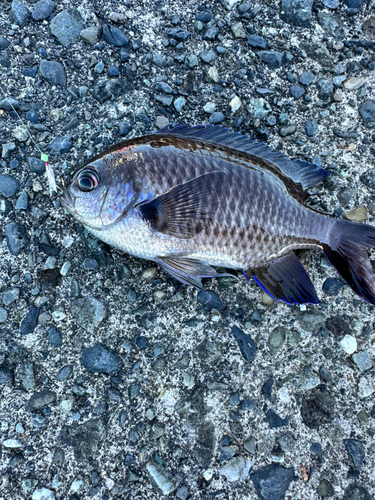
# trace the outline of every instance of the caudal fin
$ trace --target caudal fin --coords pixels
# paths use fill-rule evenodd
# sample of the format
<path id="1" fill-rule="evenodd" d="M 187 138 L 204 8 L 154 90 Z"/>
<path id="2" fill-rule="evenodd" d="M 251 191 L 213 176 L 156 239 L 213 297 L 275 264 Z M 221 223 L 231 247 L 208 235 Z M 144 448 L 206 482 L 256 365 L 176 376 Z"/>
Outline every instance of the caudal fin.
<path id="1" fill-rule="evenodd" d="M 364 224 L 355 223 L 340 219 L 334 223 L 331 230 L 328 243 L 324 245 L 323 249 L 325 254 L 328 259 L 336 268 L 339 273 L 356 294 L 375 306 L 375 283 L 374 276 L 367 252 L 368 249 L 375 248 L 375 227 L 368 226 Z"/>

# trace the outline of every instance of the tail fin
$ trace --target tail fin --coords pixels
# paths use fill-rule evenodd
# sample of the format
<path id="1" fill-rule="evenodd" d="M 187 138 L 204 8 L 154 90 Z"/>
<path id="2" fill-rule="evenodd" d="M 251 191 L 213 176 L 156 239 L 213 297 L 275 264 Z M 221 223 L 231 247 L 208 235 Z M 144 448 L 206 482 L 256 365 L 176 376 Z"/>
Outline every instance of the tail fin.
<path id="1" fill-rule="evenodd" d="M 370 261 L 366 249 L 375 248 L 375 227 L 368 226 L 364 224 L 355 223 L 340 219 L 334 222 L 334 224 L 330 232 L 328 243 L 323 245 L 323 250 L 327 258 L 336 268 L 339 273 L 356 294 L 375 306 L 375 281 Z"/>

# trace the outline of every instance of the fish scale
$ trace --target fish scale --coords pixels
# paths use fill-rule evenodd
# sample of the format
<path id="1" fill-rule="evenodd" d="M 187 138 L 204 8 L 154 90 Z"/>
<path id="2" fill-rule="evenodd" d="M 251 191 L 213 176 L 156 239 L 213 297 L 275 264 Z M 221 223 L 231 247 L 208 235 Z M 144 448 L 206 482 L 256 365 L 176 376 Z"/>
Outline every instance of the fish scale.
<path id="1" fill-rule="evenodd" d="M 219 127 L 194 127 L 178 126 L 172 129 L 166 128 L 153 135 L 129 140 L 98 155 L 75 173 L 62 201 L 66 209 L 93 234 L 110 245 L 139 257 L 155 261 L 165 270 L 180 281 L 201 288 L 201 278 L 221 276 L 212 266 L 245 270 L 273 299 L 293 303 L 318 303 L 316 292 L 306 272 L 292 250 L 303 248 L 321 249 L 355 292 L 370 303 L 375 303 L 375 284 L 366 250 L 375 247 L 375 230 L 370 226 L 351 223 L 310 209 L 303 204 L 308 195 L 306 189 L 324 180 L 328 172 L 301 160 L 293 160 L 265 145 Z"/>

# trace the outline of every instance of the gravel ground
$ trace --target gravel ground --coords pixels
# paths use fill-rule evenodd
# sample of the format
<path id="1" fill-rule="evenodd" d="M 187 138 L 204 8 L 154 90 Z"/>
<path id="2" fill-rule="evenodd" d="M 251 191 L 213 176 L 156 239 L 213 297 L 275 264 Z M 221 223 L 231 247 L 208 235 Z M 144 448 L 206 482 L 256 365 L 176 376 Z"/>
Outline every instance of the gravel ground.
<path id="1" fill-rule="evenodd" d="M 38 147 L 49 156 L 59 182 L 88 158 L 125 138 L 147 134 L 168 123 L 221 124 L 259 138 L 295 157 L 311 160 L 334 172 L 326 183 L 310 190 L 309 204 L 316 209 L 375 224 L 375 99 L 375 0 L 257 0 L 247 3 L 225 0 L 204 4 L 196 0 L 100 1 L 2 0 L 0 16 L 0 72 L 4 95 L 0 98 L 0 134 L 2 146 L 0 185 L 1 240 L 0 253 L 0 499 L 140 499 L 153 498 L 300 500 L 323 498 L 369 500 L 375 497 L 374 308 L 356 297 L 319 253 L 310 251 L 299 254 L 321 297 L 321 305 L 302 308 L 272 303 L 253 282 L 248 287 L 243 279 L 204 280 L 209 296 L 178 283 L 150 263 L 117 252 L 93 239 L 62 210 L 58 196 L 50 197 Z M 9 98 L 31 133 L 33 141 L 5 98 Z"/>

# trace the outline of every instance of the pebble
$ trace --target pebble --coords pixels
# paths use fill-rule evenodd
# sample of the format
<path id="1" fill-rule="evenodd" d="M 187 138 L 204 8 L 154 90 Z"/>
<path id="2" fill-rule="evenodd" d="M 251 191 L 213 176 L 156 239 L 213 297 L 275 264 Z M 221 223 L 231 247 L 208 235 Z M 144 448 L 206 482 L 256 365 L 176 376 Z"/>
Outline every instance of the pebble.
<path id="1" fill-rule="evenodd" d="M 331 98 L 331 96 L 333 93 L 333 84 L 331 81 L 323 79 L 318 81 L 317 85 L 319 93 L 319 97 L 321 100 L 326 101 Z"/>
<path id="2" fill-rule="evenodd" d="M 354 353 L 352 357 L 354 362 L 359 370 L 362 372 L 366 371 L 372 368 L 372 364 L 368 351 L 359 351 L 358 353 Z"/>
<path id="3" fill-rule="evenodd" d="M 256 354 L 257 349 L 254 341 L 250 335 L 246 334 L 240 330 L 237 326 L 232 326 L 232 333 L 234 337 L 237 342 L 240 349 L 242 355 L 245 360 L 250 363 L 254 361 Z"/>
<path id="4" fill-rule="evenodd" d="M 209 64 L 217 59 L 217 57 L 215 53 L 211 50 L 204 50 L 199 53 L 199 56 L 203 62 Z"/>
<path id="5" fill-rule="evenodd" d="M 361 206 L 351 210 L 343 213 L 342 217 L 345 219 L 355 222 L 364 222 L 368 219 L 367 208 L 366 206 Z"/>
<path id="6" fill-rule="evenodd" d="M 354 439 L 346 439 L 344 441 L 346 449 L 353 463 L 355 469 L 361 470 L 365 456 L 365 450 L 363 444 L 360 440 Z"/>
<path id="7" fill-rule="evenodd" d="M 215 292 L 211 290 L 206 290 L 208 291 L 200 291 L 197 296 L 197 302 L 203 305 L 203 309 L 207 311 L 214 309 L 218 311 L 221 311 L 224 307 L 218 294 Z"/>
<path id="8" fill-rule="evenodd" d="M 101 74 L 104 70 L 104 66 L 105 68 L 103 61 L 99 61 L 94 67 L 94 72 L 98 74 Z"/>
<path id="9" fill-rule="evenodd" d="M 346 79 L 343 83 L 344 88 L 348 90 L 357 90 L 362 87 L 365 83 L 365 80 L 361 78 L 353 77 L 349 77 L 351 78 Z"/>
<path id="10" fill-rule="evenodd" d="M 313 0 L 282 0 L 281 7 L 280 18 L 284 21 L 292 25 L 302 27 L 309 27 L 311 24 L 312 12 L 312 8 Z"/>
<path id="11" fill-rule="evenodd" d="M 30 15 L 30 12 L 26 6 L 19 0 L 13 0 L 11 6 L 11 11 L 14 19 L 17 24 L 22 27 L 28 23 Z"/>
<path id="12" fill-rule="evenodd" d="M 82 29 L 80 33 L 80 37 L 90 45 L 93 46 L 98 42 L 101 31 L 100 27 L 98 26 L 89 26 L 89 27 Z"/>
<path id="13" fill-rule="evenodd" d="M 219 75 L 216 66 L 211 66 L 208 71 L 208 75 L 213 82 L 218 83 L 219 79 Z"/>
<path id="14" fill-rule="evenodd" d="M 123 47 L 128 45 L 129 41 L 128 37 L 118 28 L 114 26 L 108 25 L 104 25 L 103 28 L 103 37 L 106 42 L 110 45 L 118 47 Z"/>
<path id="15" fill-rule="evenodd" d="M 50 327 L 48 331 L 48 340 L 51 345 L 56 348 L 61 347 L 62 343 L 62 338 L 60 332 L 54 327 Z"/>
<path id="16" fill-rule="evenodd" d="M 55 495 L 53 491 L 43 487 L 35 489 L 32 496 L 32 500 L 55 500 Z"/>
<path id="17" fill-rule="evenodd" d="M 214 112 L 210 115 L 209 119 L 209 123 L 214 124 L 216 124 L 222 122 L 225 118 L 223 114 L 224 113 L 218 112 Z"/>
<path id="18" fill-rule="evenodd" d="M 89 333 L 94 333 L 95 331 L 105 318 L 106 316 L 106 308 L 103 304 L 93 297 L 88 296 L 88 297 L 79 298 L 73 302 L 71 307 L 71 311 L 75 319 L 76 323 Z"/>
<path id="19" fill-rule="evenodd" d="M 229 105 L 233 114 L 237 111 L 239 110 L 242 105 L 242 103 L 238 96 L 235 95 L 231 100 L 229 103 Z"/>
<path id="20" fill-rule="evenodd" d="M 261 51 L 257 52 L 257 54 L 261 61 L 262 61 L 271 69 L 276 69 L 281 67 L 283 63 L 283 53 L 278 52 L 274 51 Z"/>
<path id="21" fill-rule="evenodd" d="M 54 10 L 56 4 L 51 0 L 40 0 L 35 4 L 33 9 L 32 16 L 34 20 L 39 21 L 45 20 L 51 15 Z"/>
<path id="22" fill-rule="evenodd" d="M 156 462 L 149 462 L 146 464 L 146 468 L 150 476 L 161 491 L 163 495 L 168 495 L 177 489 L 181 481 L 177 476 L 173 476 L 160 464 Z"/>
<path id="23" fill-rule="evenodd" d="M 20 448 L 23 446 L 21 442 L 19 440 L 15 439 L 8 439 L 3 441 L 3 446 L 6 448 L 11 449 L 15 449 Z"/>
<path id="24" fill-rule="evenodd" d="M 373 394 L 375 390 L 375 384 L 372 378 L 366 377 L 364 376 L 360 378 L 358 386 L 358 394 L 361 399 L 363 399 Z"/>
<path id="25" fill-rule="evenodd" d="M 184 29 L 178 28 L 171 28 L 167 30 L 167 35 L 179 41 L 184 41 L 191 36 L 191 33 L 188 31 Z"/>
<path id="26" fill-rule="evenodd" d="M 243 39 L 246 38 L 246 32 L 242 23 L 240 21 L 235 23 L 231 26 L 231 30 L 234 37 L 237 38 Z"/>
<path id="27" fill-rule="evenodd" d="M 346 334 L 340 342 L 340 344 L 344 351 L 349 355 L 354 353 L 357 349 L 357 342 L 356 338 L 348 334 Z"/>
<path id="28" fill-rule="evenodd" d="M 81 30 L 83 29 L 83 21 L 77 9 L 71 9 L 70 11 L 64 10 L 56 15 L 52 20 L 50 24 L 50 28 L 52 33 L 64 47 L 68 48 L 79 38 Z"/>
<path id="29" fill-rule="evenodd" d="M 285 452 L 289 452 L 293 451 L 295 445 L 295 441 L 293 435 L 289 432 L 286 433 L 281 435 L 278 439 L 279 444 L 281 449 Z"/>
<path id="30" fill-rule="evenodd" d="M 274 354 L 281 349 L 284 344 L 286 336 L 286 331 L 284 327 L 275 327 L 277 328 L 273 329 L 268 338 L 268 343 L 271 353 Z"/>
<path id="31" fill-rule="evenodd" d="M 8 248 L 11 254 L 16 256 L 20 254 L 24 250 L 29 246 L 29 240 L 27 232 L 25 228 L 22 224 L 18 223 L 9 223 L 6 227 L 6 240 Z"/>
<path id="32" fill-rule="evenodd" d="M 2 145 L 2 158 L 6 159 L 10 157 L 10 153 L 16 149 L 16 144 L 13 142 L 8 142 L 3 144 Z"/>
<path id="33" fill-rule="evenodd" d="M 8 306 L 14 302 L 15 301 L 19 299 L 20 293 L 20 289 L 16 287 L 3 291 L 1 295 L 2 297 L 2 301 L 3 305 Z"/>
<path id="34" fill-rule="evenodd" d="M 47 389 L 42 389 L 42 390 L 33 394 L 29 400 L 26 406 L 26 411 L 31 412 L 40 410 L 50 405 L 56 401 L 56 393 Z"/>
<path id="35" fill-rule="evenodd" d="M 183 97 L 178 97 L 174 102 L 174 106 L 177 112 L 181 112 L 183 108 L 186 104 L 186 99 Z"/>
<path id="36" fill-rule="evenodd" d="M 264 49 L 267 47 L 267 43 L 265 39 L 260 36 L 256 35 L 250 35 L 247 37 L 247 41 L 248 45 L 254 48 L 259 48 Z"/>
<path id="37" fill-rule="evenodd" d="M 64 68 L 60 62 L 54 61 L 48 61 L 43 58 L 40 64 L 39 69 L 42 76 L 52 85 L 60 85 L 61 87 L 65 87 L 67 82 L 66 76 Z"/>
<path id="38" fill-rule="evenodd" d="M 228 463 L 221 467 L 220 466 L 219 472 L 226 477 L 229 482 L 237 481 L 241 482 L 245 481 L 249 473 L 252 462 L 250 459 L 246 459 L 240 456 L 238 457 L 234 457 L 230 459 Z"/>
<path id="39" fill-rule="evenodd" d="M 123 121 L 118 124 L 119 131 L 119 135 L 121 136 L 125 136 L 129 134 L 132 129 L 132 125 L 129 122 Z"/>
<path id="40" fill-rule="evenodd" d="M 339 6 L 340 0 L 323 0 L 322 2 L 325 7 L 332 9 L 337 9 Z"/>
<path id="41" fill-rule="evenodd" d="M 334 278 L 327 278 L 323 284 L 322 288 L 324 292 L 325 293 L 330 296 L 336 295 L 341 289 L 343 287 L 343 283 L 340 279 Z"/>
<path id="42" fill-rule="evenodd" d="M 269 464 L 250 473 L 250 478 L 254 485 L 255 489 L 262 500 L 285 500 L 285 494 L 294 478 L 294 467 L 286 468 L 277 464 Z"/>
<path id="43" fill-rule="evenodd" d="M 22 125 L 18 125 L 12 132 L 12 135 L 18 140 L 21 142 L 25 142 L 28 139 L 29 135 L 28 131 L 26 127 Z"/>
<path id="44" fill-rule="evenodd" d="M 85 347 L 82 349 L 81 364 L 87 370 L 92 373 L 105 373 L 111 375 L 117 373 L 121 369 L 122 363 L 118 354 L 114 351 L 98 343 L 91 347 Z"/>
<path id="45" fill-rule="evenodd" d="M 51 155 L 56 155 L 56 156 L 69 152 L 72 146 L 72 142 L 68 136 L 63 136 L 61 137 L 57 137 L 50 143 L 48 147 Z"/>
<path id="46" fill-rule="evenodd" d="M 205 112 L 210 114 L 214 112 L 216 107 L 216 104 L 212 102 L 207 102 L 203 108 L 203 109 Z"/>
<path id="47" fill-rule="evenodd" d="M 292 124 L 285 126 L 280 129 L 280 135 L 283 137 L 285 137 L 293 134 L 296 130 L 296 126 Z"/>
<path id="48" fill-rule="evenodd" d="M 6 366 L 0 365 L 0 385 L 4 386 L 13 387 L 14 383 L 14 374 L 12 370 Z"/>
<path id="49" fill-rule="evenodd" d="M 318 487 L 317 488 L 317 495 L 322 498 L 326 498 L 331 497 L 334 495 L 334 489 L 331 483 L 327 479 L 323 478 L 319 483 Z"/>
<path id="50" fill-rule="evenodd" d="M 257 119 L 262 119 L 266 117 L 271 111 L 272 113 L 272 109 L 269 103 L 263 98 L 251 98 L 249 102 L 248 111 L 253 118 Z"/>
<path id="51" fill-rule="evenodd" d="M 317 133 L 319 129 L 318 123 L 315 118 L 310 120 L 308 120 L 305 124 L 305 131 L 307 136 L 310 137 L 315 136 Z"/>
<path id="52" fill-rule="evenodd" d="M 219 29 L 215 26 L 209 26 L 205 31 L 202 38 L 205 40 L 213 41 L 217 37 L 219 33 Z"/>
<path id="53" fill-rule="evenodd" d="M 187 61 L 190 68 L 194 68 L 194 67 L 198 66 L 199 62 L 198 61 L 198 57 L 194 54 L 192 54 L 188 56 Z"/>
<path id="54" fill-rule="evenodd" d="M 6 198 L 9 198 L 13 196 L 19 191 L 20 187 L 20 182 L 14 177 L 10 175 L 0 175 L 0 194 Z"/>
<path id="55" fill-rule="evenodd" d="M 108 69 L 108 76 L 111 77 L 118 77 L 119 75 L 119 70 L 117 66 L 115 65 L 111 65 Z"/>
<path id="56" fill-rule="evenodd" d="M 45 165 L 45 164 L 41 159 L 33 157 L 28 157 L 27 160 L 28 166 L 31 172 L 35 173 L 39 175 L 44 174 L 46 170 Z"/>
<path id="57" fill-rule="evenodd" d="M 365 102 L 359 107 L 359 113 L 364 124 L 367 128 L 375 128 L 375 101 L 369 100 Z"/>

